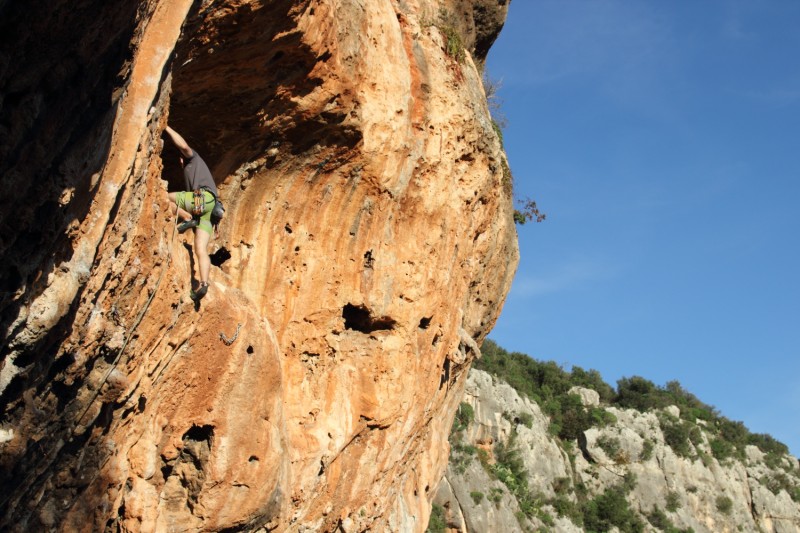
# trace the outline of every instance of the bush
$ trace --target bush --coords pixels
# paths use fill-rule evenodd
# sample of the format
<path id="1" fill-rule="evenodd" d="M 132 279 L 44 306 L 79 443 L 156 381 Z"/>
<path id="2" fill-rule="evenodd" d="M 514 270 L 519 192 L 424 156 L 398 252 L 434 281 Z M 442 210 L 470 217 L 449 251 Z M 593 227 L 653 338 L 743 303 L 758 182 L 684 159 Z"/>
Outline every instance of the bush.
<path id="1" fill-rule="evenodd" d="M 493 472 L 498 479 L 503 482 L 511 493 L 516 499 L 521 510 L 528 518 L 541 515 L 541 497 L 531 491 L 528 484 L 527 474 L 521 457 L 515 444 L 516 432 L 513 431 L 507 443 L 498 442 L 495 448 L 495 456 L 496 462 L 493 468 Z"/>
<path id="2" fill-rule="evenodd" d="M 606 435 L 601 435 L 597 440 L 597 444 L 605 453 L 609 458 L 614 459 L 618 457 L 621 451 L 621 444 L 619 439 L 615 437 L 610 437 Z"/>
<path id="3" fill-rule="evenodd" d="M 596 407 L 592 407 L 589 412 L 592 427 L 603 427 L 617 423 L 617 417 L 612 413 L 602 408 Z"/>
<path id="4" fill-rule="evenodd" d="M 476 505 L 480 504 L 484 497 L 484 493 L 477 491 L 471 491 L 470 495 Z"/>
<path id="5" fill-rule="evenodd" d="M 707 421 L 711 421 L 715 419 L 717 415 L 715 408 L 702 402 L 695 396 L 687 391 L 676 381 L 669 381 L 663 391 L 665 398 L 665 403 L 678 406 L 681 411 L 682 418 L 692 422 L 699 418 Z"/>
<path id="6" fill-rule="evenodd" d="M 465 445 L 459 442 L 454 444 L 451 443 L 451 448 L 449 460 L 450 466 L 459 474 L 464 474 L 467 468 L 472 461 L 476 452 L 482 451 L 471 445 Z"/>
<path id="7" fill-rule="evenodd" d="M 572 490 L 572 483 L 570 477 L 559 477 L 554 480 L 552 488 L 557 495 L 564 495 L 569 494 Z"/>
<path id="8" fill-rule="evenodd" d="M 597 370 L 591 369 L 587 371 L 577 366 L 573 366 L 570 377 L 570 381 L 573 385 L 578 386 L 596 391 L 599 395 L 602 402 L 610 402 L 614 399 L 615 393 L 614 389 L 602 379 L 601 375 Z"/>
<path id="9" fill-rule="evenodd" d="M 773 494 L 777 495 L 782 491 L 786 491 L 793 501 L 797 502 L 800 501 L 800 486 L 796 486 L 785 473 L 780 472 L 771 475 L 771 476 L 760 479 L 760 483 L 770 490 Z"/>
<path id="10" fill-rule="evenodd" d="M 720 512 L 726 515 L 730 515 L 733 505 L 731 498 L 724 496 L 718 496 L 716 499 L 716 509 Z"/>
<path id="11" fill-rule="evenodd" d="M 688 427 L 689 435 L 689 439 L 691 443 L 697 446 L 703 442 L 702 436 L 702 432 L 700 428 L 691 422 L 688 421 L 683 423 Z"/>
<path id="12" fill-rule="evenodd" d="M 440 505 L 433 503 L 428 526 L 426 530 L 427 533 L 444 533 L 446 530 L 446 520 L 444 508 Z"/>
<path id="13" fill-rule="evenodd" d="M 683 422 L 665 414 L 659 417 L 659 422 L 665 441 L 676 454 L 682 457 L 691 457 L 691 447 L 689 441 L 689 423 Z"/>
<path id="14" fill-rule="evenodd" d="M 722 416 L 717 422 L 718 431 L 721 437 L 737 447 L 747 445 L 749 433 L 748 431 L 742 422 L 728 420 Z"/>
<path id="15" fill-rule="evenodd" d="M 457 411 L 451 431 L 451 433 L 456 433 L 465 429 L 474 421 L 474 408 L 469 404 L 462 401 Z"/>
<path id="16" fill-rule="evenodd" d="M 666 509 L 670 512 L 674 512 L 678 510 L 681 506 L 679 495 L 676 491 L 671 491 L 667 493 L 666 502 Z"/>
<path id="17" fill-rule="evenodd" d="M 529 221 L 534 221 L 538 223 L 543 222 L 546 218 L 546 214 L 541 211 L 534 200 L 527 198 L 523 200 L 518 199 L 517 203 L 521 209 L 515 209 L 513 214 L 514 222 L 518 224 L 523 225 Z M 510 169 L 503 158 L 504 188 L 507 182 L 511 184 L 510 191 L 506 192 L 513 192 L 513 178 Z"/>
<path id="18" fill-rule="evenodd" d="M 640 533 L 644 531 L 644 524 L 638 516 L 631 510 L 625 495 L 624 489 L 620 487 L 614 487 L 607 490 L 601 495 L 588 502 L 584 510 L 584 525 L 586 530 L 598 532 L 609 531 L 614 525 L 623 533 Z"/>
<path id="19" fill-rule="evenodd" d="M 625 408 L 632 408 L 642 412 L 655 408 L 664 407 L 663 403 L 657 394 L 657 388 L 654 383 L 644 378 L 637 376 L 619 379 L 617 383 L 617 394 L 615 400 L 615 404 Z"/>
<path id="20" fill-rule="evenodd" d="M 681 529 L 676 528 L 670 519 L 662 510 L 656 507 L 647 515 L 648 522 L 657 529 L 666 533 L 694 533 L 693 528 Z"/>
<path id="21" fill-rule="evenodd" d="M 561 439 L 568 440 L 575 440 L 592 426 L 590 417 L 583 405 L 580 397 L 575 394 L 568 394 L 561 401 L 561 411 L 555 415 L 560 415 L 560 430 L 558 435 Z"/>
<path id="22" fill-rule="evenodd" d="M 483 70 L 482 81 L 488 107 L 492 120 L 493 127 L 501 138 L 501 148 L 502 146 L 502 135 L 501 130 L 507 126 L 508 121 L 503 112 L 503 101 L 500 97 L 499 94 L 503 84 L 501 79 L 494 78 L 489 74 L 488 70 Z"/>
<path id="23" fill-rule="evenodd" d="M 533 415 L 529 413 L 520 413 L 517 417 L 518 422 L 528 428 L 532 428 L 533 422 Z"/>
<path id="24" fill-rule="evenodd" d="M 703 420 L 709 422 L 713 421 L 715 416 L 712 410 L 702 408 L 694 407 L 690 407 L 685 410 L 681 410 L 682 417 L 690 421 Z"/>
<path id="25" fill-rule="evenodd" d="M 780 467 L 783 461 L 783 455 L 777 454 L 779 453 L 769 452 L 764 456 L 764 462 L 766 466 L 772 469 L 776 469 Z"/>
<path id="26" fill-rule="evenodd" d="M 479 461 L 482 466 L 486 471 L 491 473 L 491 466 L 489 462 L 489 454 L 487 450 L 481 448 L 477 448 L 477 453 Z"/>
<path id="27" fill-rule="evenodd" d="M 750 434 L 748 437 L 747 442 L 758 447 L 763 452 L 769 454 L 771 453 L 782 456 L 789 453 L 788 447 L 784 444 L 778 441 L 769 435 L 765 434 Z"/>
<path id="28" fill-rule="evenodd" d="M 567 518 L 576 525 L 580 526 L 583 525 L 583 513 L 579 505 L 563 496 L 559 496 L 549 502 L 554 508 L 559 516 Z"/>
<path id="29" fill-rule="evenodd" d="M 457 20 L 453 14 L 443 8 L 439 11 L 438 21 L 434 24 L 441 32 L 445 42 L 445 53 L 460 63 L 465 59 L 466 55 L 464 49 L 464 44 L 463 39 L 457 27 Z"/>
<path id="30" fill-rule="evenodd" d="M 485 340 L 481 349 L 482 357 L 474 362 L 474 367 L 492 374 L 512 386 L 518 393 L 535 401 L 542 406 L 550 400 L 565 395 L 572 386 L 569 376 L 556 362 L 539 362 L 522 353 L 516 352 L 508 352 L 490 340 Z"/>
<path id="31" fill-rule="evenodd" d="M 698 451 L 698 452 L 696 457 L 700 459 L 705 468 L 711 468 L 713 464 L 712 460 L 712 456 L 702 451 Z"/>
<path id="32" fill-rule="evenodd" d="M 673 524 L 664 511 L 657 507 L 654 507 L 652 511 L 647 515 L 647 519 L 650 524 L 656 528 L 660 530 L 665 530 L 670 527 L 673 527 Z"/>
<path id="33" fill-rule="evenodd" d="M 725 440 L 719 438 L 715 438 L 710 441 L 710 446 L 712 454 L 718 461 L 722 461 L 731 457 L 735 451 L 733 444 Z"/>
<path id="34" fill-rule="evenodd" d="M 624 474 L 622 482 L 619 487 L 627 494 L 635 489 L 638 481 L 635 473 L 629 471 Z"/>
<path id="35" fill-rule="evenodd" d="M 639 457 L 640 461 L 646 461 L 651 459 L 653 455 L 654 445 L 653 441 L 649 439 L 645 439 L 643 442 L 642 450 Z"/>

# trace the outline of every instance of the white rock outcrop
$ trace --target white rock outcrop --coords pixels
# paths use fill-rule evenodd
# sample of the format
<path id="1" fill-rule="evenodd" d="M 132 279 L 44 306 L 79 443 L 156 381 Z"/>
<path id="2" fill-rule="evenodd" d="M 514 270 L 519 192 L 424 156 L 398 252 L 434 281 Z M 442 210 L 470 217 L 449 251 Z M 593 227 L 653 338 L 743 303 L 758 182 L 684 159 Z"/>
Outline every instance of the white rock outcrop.
<path id="1" fill-rule="evenodd" d="M 449 521 L 450 530 L 463 532 L 522 531 L 543 526 L 557 532 L 579 532 L 585 529 L 558 513 L 554 505 L 557 495 L 577 503 L 576 486 L 585 487 L 584 499 L 589 500 L 628 479 L 636 480 L 626 497 L 630 507 L 646 525 L 646 531 L 660 531 L 646 519 L 655 512 L 663 514 L 676 529 L 698 532 L 751 532 L 798 533 L 800 529 L 800 466 L 796 458 L 784 454 L 777 463 L 754 445 L 746 447 L 744 461 L 731 458 L 719 461 L 712 456 L 704 424 L 698 424 L 688 457 L 676 454 L 665 440 L 659 417 L 675 422 L 681 411 L 672 405 L 658 412 L 642 413 L 636 410 L 606 407 L 616 420 L 613 424 L 588 429 L 577 442 L 565 443 L 547 432 L 551 422 L 535 402 L 521 396 L 510 386 L 485 372 L 473 369 L 468 376 L 463 402 L 473 407 L 475 420 L 458 436 L 451 437 L 455 442 L 450 465 L 434 502 L 458 510 L 459 519 Z M 523 517 L 511 491 L 492 474 L 495 445 L 510 443 L 516 448 L 524 464 L 530 491 L 537 495 L 538 511 L 530 518 Z M 491 505 L 473 505 L 469 494 L 502 490 L 503 504 L 518 520 L 511 521 Z M 585 406 L 600 407 L 599 394 L 575 387 L 570 393 L 579 394 Z M 472 460 L 457 451 L 472 446 L 485 449 L 488 460 L 485 467 L 476 455 Z"/>

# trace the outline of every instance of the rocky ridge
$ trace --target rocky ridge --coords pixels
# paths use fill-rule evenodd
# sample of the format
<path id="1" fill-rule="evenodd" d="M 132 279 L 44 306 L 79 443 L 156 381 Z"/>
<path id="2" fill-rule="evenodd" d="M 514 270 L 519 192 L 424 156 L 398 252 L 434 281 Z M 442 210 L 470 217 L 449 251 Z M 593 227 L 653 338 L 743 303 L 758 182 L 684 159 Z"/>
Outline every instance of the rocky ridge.
<path id="1" fill-rule="evenodd" d="M 620 531 L 768 532 L 793 533 L 800 531 L 800 465 L 794 456 L 767 457 L 757 446 L 747 446 L 745 461 L 732 458 L 719 461 L 712 456 L 710 438 L 703 431 L 689 458 L 677 454 L 666 441 L 658 417 L 679 418 L 678 406 L 643 413 L 636 410 L 605 407 L 615 421 L 607 426 L 588 428 L 577 441 L 565 443 L 550 434 L 551 421 L 538 404 L 521 395 L 508 384 L 483 371 L 471 369 L 465 390 L 464 402 L 475 418 L 455 436 L 454 452 L 435 501 L 444 511 L 449 531 L 474 532 L 505 531 L 541 531 L 585 532 L 583 524 L 567 515 L 579 496 L 588 501 L 629 482 L 625 498 L 644 529 L 620 527 Z M 522 512 L 519 497 L 498 476 L 497 449 L 510 444 L 518 451 L 527 479 L 527 485 L 536 495 L 536 506 L 531 513 Z M 576 387 L 573 391 L 587 407 L 600 406 L 599 395 L 593 390 Z M 786 489 L 795 491 L 794 500 Z"/>
<path id="2" fill-rule="evenodd" d="M 506 15 L 506 0 L 247 0 L 86 2 L 0 2 L 0 172 L 2 176 L 0 314 L 3 337 L 0 376 L 1 529 L 15 531 L 422 531 L 427 523 L 431 498 L 447 462 L 446 435 L 462 393 L 469 363 L 499 314 L 519 257 L 504 157 L 486 105 L 479 68 Z M 191 236 L 177 236 L 164 194 L 182 185 L 175 150 L 161 139 L 168 121 L 210 164 L 228 211 L 214 246 L 211 290 L 198 307 L 188 299 L 192 268 Z"/>

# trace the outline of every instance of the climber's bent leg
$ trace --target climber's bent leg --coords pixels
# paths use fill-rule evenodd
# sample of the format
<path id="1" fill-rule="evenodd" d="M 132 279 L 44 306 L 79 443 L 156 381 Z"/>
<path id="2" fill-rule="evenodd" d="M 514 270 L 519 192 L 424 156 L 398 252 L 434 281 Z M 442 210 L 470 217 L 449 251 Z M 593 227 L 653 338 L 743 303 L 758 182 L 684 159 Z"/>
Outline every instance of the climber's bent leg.
<path id="1" fill-rule="evenodd" d="M 193 202 L 193 192 L 172 192 L 167 194 L 167 198 L 170 203 L 172 211 L 182 221 L 190 220 L 192 216 L 185 208 Z"/>
<path id="2" fill-rule="evenodd" d="M 198 270 L 201 287 L 208 284 L 211 263 L 208 251 L 208 246 L 211 235 L 211 228 L 201 223 L 199 227 L 195 229 L 195 234 L 194 249 L 198 265 Z"/>

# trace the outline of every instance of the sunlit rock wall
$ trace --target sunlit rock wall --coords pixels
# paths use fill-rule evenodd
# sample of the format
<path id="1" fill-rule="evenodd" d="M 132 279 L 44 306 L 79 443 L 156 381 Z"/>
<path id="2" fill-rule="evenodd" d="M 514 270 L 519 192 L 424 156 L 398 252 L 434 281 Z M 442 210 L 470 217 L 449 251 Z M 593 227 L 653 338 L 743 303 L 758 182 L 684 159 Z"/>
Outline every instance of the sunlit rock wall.
<path id="1" fill-rule="evenodd" d="M 63 2 L 0 3 L 0 170 L 2 174 L 2 343 L 0 448 L 2 529 L 83 531 L 360 530 L 423 531 L 432 497 L 447 462 L 447 433 L 462 392 L 469 363 L 499 313 L 518 260 L 509 188 L 502 171 L 503 154 L 488 115 L 479 67 L 505 16 L 505 1 L 308 0 L 304 1 L 143 1 L 126 5 L 88 0 L 79 4 Z M 191 234 L 177 235 L 164 193 L 183 185 L 174 148 L 161 137 L 167 122 L 181 132 L 212 168 L 228 212 L 213 246 L 210 294 L 197 307 L 188 297 L 193 267 Z M 460 63 L 448 54 L 444 19 L 453 21 L 467 55 Z"/>

